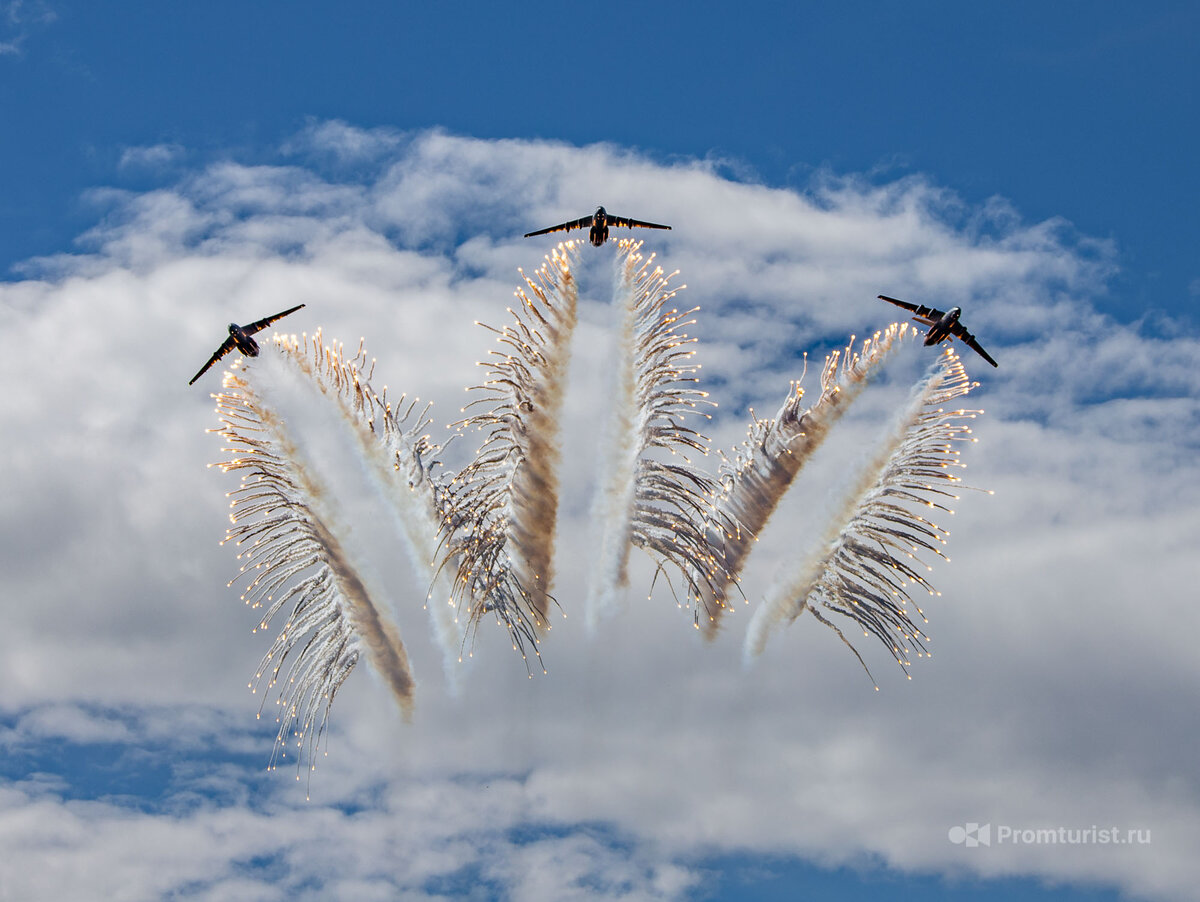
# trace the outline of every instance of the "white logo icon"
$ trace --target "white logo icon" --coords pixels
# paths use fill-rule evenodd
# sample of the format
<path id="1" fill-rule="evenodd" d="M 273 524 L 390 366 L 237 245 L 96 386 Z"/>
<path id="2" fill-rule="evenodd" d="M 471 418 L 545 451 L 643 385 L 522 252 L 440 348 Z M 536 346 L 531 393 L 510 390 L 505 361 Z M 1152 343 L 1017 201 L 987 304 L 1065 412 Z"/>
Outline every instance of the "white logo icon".
<path id="1" fill-rule="evenodd" d="M 955 826 L 949 829 L 948 834 L 950 841 L 956 844 L 965 844 L 966 847 L 971 848 L 981 845 L 990 847 L 991 841 L 991 823 L 981 825 L 975 822 L 968 822 L 963 826 Z"/>

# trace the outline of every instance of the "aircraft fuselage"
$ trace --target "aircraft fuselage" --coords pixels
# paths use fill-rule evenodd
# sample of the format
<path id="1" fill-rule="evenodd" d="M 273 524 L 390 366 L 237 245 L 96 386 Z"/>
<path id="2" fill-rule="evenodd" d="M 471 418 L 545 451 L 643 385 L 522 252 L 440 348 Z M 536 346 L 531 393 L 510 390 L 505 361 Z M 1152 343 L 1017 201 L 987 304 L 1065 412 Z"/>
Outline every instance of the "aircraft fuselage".
<path id="1" fill-rule="evenodd" d="M 589 239 L 591 244 L 598 247 L 603 245 L 609 237 L 609 230 L 607 224 L 607 215 L 604 206 L 599 206 L 593 216 L 593 222 L 589 234 Z"/>
<path id="2" fill-rule="evenodd" d="M 254 357 L 259 355 L 260 349 L 258 344 L 250 333 L 246 332 L 242 327 L 234 323 L 229 323 L 229 333 L 234 340 L 236 347 L 243 355 Z"/>
<path id="3" fill-rule="evenodd" d="M 950 336 L 952 328 L 959 318 L 962 312 L 960 307 L 955 306 L 948 311 L 931 326 L 924 340 L 924 346 L 936 345 Z"/>

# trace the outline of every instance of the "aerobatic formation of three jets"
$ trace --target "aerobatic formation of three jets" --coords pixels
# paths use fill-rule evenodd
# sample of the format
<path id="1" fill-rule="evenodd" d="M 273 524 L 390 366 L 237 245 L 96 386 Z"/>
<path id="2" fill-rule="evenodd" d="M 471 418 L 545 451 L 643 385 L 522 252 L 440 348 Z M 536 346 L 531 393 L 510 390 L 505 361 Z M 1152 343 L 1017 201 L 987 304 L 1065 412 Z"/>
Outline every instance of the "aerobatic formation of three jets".
<path id="1" fill-rule="evenodd" d="M 878 298 L 912 312 L 914 320 L 930 327 L 923 342 L 928 347 L 952 338 L 958 338 L 994 367 L 998 365 L 959 320 L 961 308 L 956 306 L 947 311 L 910 303 L 880 294 Z M 593 214 L 574 220 L 526 233 L 525 238 L 574 229 L 589 229 L 589 241 L 593 246 L 600 247 L 608 240 L 610 228 L 642 228 L 670 230 L 671 226 L 611 215 L 601 205 Z M 259 345 L 251 336 L 306 305 L 301 304 L 243 327 L 231 322 L 228 327 L 229 335 L 189 383 L 193 384 L 214 364 L 235 348 L 245 356 L 256 357 L 259 353 Z"/>

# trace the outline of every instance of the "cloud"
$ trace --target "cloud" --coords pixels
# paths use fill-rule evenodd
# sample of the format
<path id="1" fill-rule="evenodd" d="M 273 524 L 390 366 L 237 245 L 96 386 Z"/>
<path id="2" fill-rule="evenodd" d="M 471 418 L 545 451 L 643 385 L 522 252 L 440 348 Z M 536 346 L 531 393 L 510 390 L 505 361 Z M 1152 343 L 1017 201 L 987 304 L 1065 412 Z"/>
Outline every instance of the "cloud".
<path id="1" fill-rule="evenodd" d="M 0 7 L 0 56 L 19 56 L 23 54 L 25 44 L 32 30 L 37 27 L 47 25 L 57 20 L 57 13 L 42 0 L 10 0 Z"/>
<path id="2" fill-rule="evenodd" d="M 81 744 L 128 741 L 131 735 L 126 725 L 118 719 L 97 714 L 74 705 L 50 704 L 35 708 L 22 717 L 16 731 L 36 740 L 62 739 Z"/>
<path id="3" fill-rule="evenodd" d="M 1192 759 L 1198 703 L 1192 551 L 1200 540 L 1197 379 L 1200 343 L 1191 323 L 1166 334 L 1099 314 L 1091 304 L 1114 271 L 1114 249 L 1056 220 L 1025 224 L 1000 200 L 973 209 L 925 176 L 888 182 L 822 173 L 800 192 L 727 179 L 705 161 L 653 161 L 618 147 L 364 131 L 340 123 L 312 124 L 278 165 L 213 164 L 157 191 L 97 193 L 98 221 L 73 253 L 28 262 L 22 281 L 0 285 L 7 491 L 0 513 L 5 628 L 0 634 L 0 707 L 16 713 L 27 741 L 142 742 L 143 728 L 96 715 L 87 704 L 148 713 L 163 731 L 214 738 L 227 723 L 243 723 L 265 762 L 275 731 L 252 718 L 258 701 L 244 688 L 264 647 L 225 584 L 236 568 L 222 538 L 230 483 L 204 465 L 221 457 L 208 398 L 219 377 L 186 388 L 226 324 L 307 302 L 293 328 L 366 344 L 379 359 L 374 383 L 434 401 L 435 429 L 454 420 L 492 338 L 472 322 L 504 323 L 520 265 L 532 269 L 550 245 L 517 236 L 596 206 L 676 226 L 647 245 L 699 306 L 700 374 L 721 405 L 709 431 L 719 448 L 742 439 L 748 408 L 774 411 L 808 351 L 816 355 L 892 321 L 876 293 L 964 306 L 972 329 L 1001 365 L 971 397 L 984 407 L 966 476 L 996 496 L 965 495 L 951 523 L 950 558 L 929 577 L 943 594 L 927 606 L 932 654 L 906 682 L 881 649 L 864 649 L 882 690 L 876 693 L 837 640 L 803 618 L 775 638 L 752 670 L 741 665 L 742 630 L 778 567 L 832 502 L 845 461 L 863 459 L 927 360 L 918 346 L 899 356 L 831 437 L 762 538 L 742 582 L 750 602 L 706 645 L 664 592 L 645 598 L 651 570 L 636 554 L 623 612 L 588 634 L 582 616 L 597 424 L 604 423 L 613 311 L 609 249 L 584 249 L 579 324 L 564 427 L 557 597 L 566 614 L 543 645 L 549 676 L 530 680 L 499 630 L 483 630 L 456 697 L 443 684 L 439 651 L 402 552 L 378 562 L 418 680 L 414 723 L 402 725 L 378 680 L 357 673 L 338 697 L 330 754 L 314 774 L 312 806 L 301 807 L 292 781 L 271 776 L 265 799 L 195 788 L 193 808 L 145 813 L 117 800 L 72 801 L 55 785 L 4 784 L 3 831 L 38 868 L 7 871 L 0 884 L 32 898 L 61 896 L 80 873 L 137 898 L 195 885 L 199 894 L 270 898 L 276 870 L 325 889 L 438 896 L 473 883 L 510 893 L 680 898 L 712 850 L 795 855 L 829 866 L 872 856 L 896 869 L 1100 882 L 1151 898 L 1186 899 L 1200 809 Z M 1020 825 L 1150 827 L 1148 847 L 962 847 L 946 839 L 950 826 L 987 821 Z M 221 785 L 254 785 L 238 761 Z"/>
<path id="4" fill-rule="evenodd" d="M 405 139 L 401 133 L 385 128 L 369 129 L 358 128 L 340 120 L 312 120 L 296 136 L 284 143 L 282 151 L 285 156 L 294 155 L 317 157 L 340 164 L 374 163 L 384 156 L 393 153 L 401 146 Z"/>
<path id="5" fill-rule="evenodd" d="M 186 151 L 181 145 L 170 143 L 160 143 L 147 146 L 127 147 L 122 151 L 118 164 L 118 169 L 160 169 L 180 159 Z"/>
<path id="6" fill-rule="evenodd" d="M 293 783 L 249 771 L 218 736 L 202 747 L 155 736 L 157 711 L 146 717 L 128 716 L 127 725 L 143 753 L 109 764 L 86 742 L 64 741 L 68 755 L 89 758 L 88 770 L 104 770 L 110 785 L 124 785 L 166 757 L 173 762 L 155 805 L 146 806 L 138 797 L 97 791 L 85 795 L 57 775 L 38 773 L 18 781 L 0 781 L 0 837 L 12 853 L 0 861 L 0 885 L 6 898 L 82 898 L 101 893 L 124 899 L 151 899 L 182 891 L 200 898 L 407 898 L 492 897 L 502 892 L 509 898 L 670 899 L 698 881 L 698 871 L 632 841 L 630 837 L 592 824 L 569 829 L 529 821 L 531 797 L 525 780 L 513 776 L 399 778 L 382 787 L 359 786 L 334 801 L 306 803 L 292 793 Z"/>

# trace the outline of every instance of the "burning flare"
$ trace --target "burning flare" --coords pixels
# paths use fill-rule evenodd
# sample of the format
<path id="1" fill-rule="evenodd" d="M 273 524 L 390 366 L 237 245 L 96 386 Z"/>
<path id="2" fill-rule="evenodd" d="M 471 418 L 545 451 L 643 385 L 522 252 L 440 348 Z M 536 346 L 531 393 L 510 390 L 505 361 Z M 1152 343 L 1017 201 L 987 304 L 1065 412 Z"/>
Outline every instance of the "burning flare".
<path id="1" fill-rule="evenodd" d="M 240 361 L 225 377 L 222 392 L 215 396 L 222 434 L 233 457 L 220 463 L 221 470 L 241 472 L 241 486 L 231 493 L 231 522 L 226 539 L 239 547 L 243 574 L 250 579 L 241 597 L 251 608 L 263 610 L 257 629 L 264 629 L 286 608 L 286 620 L 263 659 L 250 688 L 276 690 L 280 724 L 271 765 L 293 736 L 312 764 L 335 695 L 365 650 L 408 718 L 412 711 L 414 682 L 400 635 L 378 606 L 363 574 L 365 562 L 355 548 L 344 502 L 326 480 L 326 474 L 279 409 L 299 404 L 322 418 L 322 426 L 351 439 L 360 459 L 405 526 L 420 577 L 429 586 L 436 535 L 436 500 L 429 474 L 437 448 L 420 432 L 428 422 L 423 416 L 406 425 L 412 405 L 399 416 L 369 385 L 364 352 L 347 360 L 339 347 L 323 346 L 319 333 L 310 341 L 278 338 L 256 362 Z M 287 674 L 280 675 L 290 655 L 293 659 Z M 437 629 L 445 642 L 445 623 Z"/>
<path id="2" fill-rule="evenodd" d="M 538 642 L 549 626 L 550 588 L 553 582 L 553 549 L 558 501 L 559 424 L 570 356 L 570 344 L 576 322 L 577 286 L 571 266 L 578 245 L 571 240 L 557 245 L 534 276 L 516 291 L 520 309 L 508 309 L 514 320 L 502 329 L 483 326 L 496 334 L 500 349 L 491 351 L 487 381 L 468 390 L 480 393 L 463 411 L 485 404 L 484 412 L 471 414 L 455 425 L 461 430 L 474 428 L 486 434 L 474 460 L 446 485 L 442 499 L 442 569 L 451 572 L 454 601 L 465 608 L 472 628 L 489 612 L 495 615 L 528 665 L 527 648 L 542 662 Z"/>
<path id="3" fill-rule="evenodd" d="M 802 409 L 803 389 L 795 383 L 773 420 L 752 419 L 745 442 L 723 461 L 715 513 L 706 526 L 718 568 L 726 573 L 726 580 L 709 586 L 701 598 L 706 615 L 705 628 L 710 638 L 719 627 L 721 614 L 729 607 L 728 596 L 737 581 L 755 542 L 802 467 L 823 442 L 833 424 L 837 422 L 901 341 L 915 332 L 906 324 L 894 324 L 863 342 L 858 352 L 853 351 L 853 337 L 844 349 L 827 355 L 820 376 L 821 392 L 814 406 Z"/>
<path id="4" fill-rule="evenodd" d="M 920 657 L 929 638 L 913 621 L 908 607 L 911 585 L 937 594 L 917 568 L 932 570 L 915 556 L 923 551 L 945 558 L 940 548 L 950 533 L 914 511 L 917 506 L 954 513 L 945 503 L 957 499 L 962 479 L 953 471 L 964 467 L 954 443 L 972 440 L 967 422 L 983 411 L 945 408 L 974 389 L 955 351 L 946 347 L 930 375 L 918 389 L 903 419 L 862 473 L 841 514 L 832 520 L 821 549 L 800 567 L 785 571 L 770 589 L 765 600 L 756 611 L 747 630 L 745 648 L 747 659 L 761 653 L 771 632 L 809 610 L 819 622 L 835 630 L 866 669 L 862 658 L 834 623 L 821 611 L 843 615 L 863 630 L 863 636 L 876 635 L 907 673 L 910 650 Z M 917 616 L 927 623 L 920 605 L 912 603 Z"/>
<path id="5" fill-rule="evenodd" d="M 694 467 L 686 455 L 692 452 L 707 454 L 708 438 L 682 423 L 702 405 L 715 406 L 696 386 L 699 364 L 690 364 L 695 340 L 679 330 L 696 322 L 688 319 L 698 308 L 681 312 L 670 303 L 681 288 L 671 288 L 669 275 L 640 253 L 641 243 L 622 239 L 617 262 L 618 280 L 614 304 L 621 312 L 613 406 L 605 468 L 592 506 L 602 532 L 589 589 L 588 616 L 592 625 L 615 602 L 618 591 L 628 584 L 627 567 L 630 548 L 638 545 L 658 561 L 658 573 L 669 565 L 681 576 L 687 604 L 717 592 L 727 575 L 717 568 L 705 534 L 706 522 L 721 519 L 713 510 L 714 482 Z"/>

